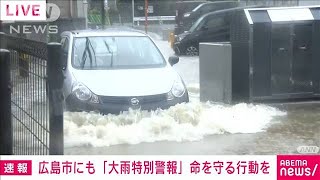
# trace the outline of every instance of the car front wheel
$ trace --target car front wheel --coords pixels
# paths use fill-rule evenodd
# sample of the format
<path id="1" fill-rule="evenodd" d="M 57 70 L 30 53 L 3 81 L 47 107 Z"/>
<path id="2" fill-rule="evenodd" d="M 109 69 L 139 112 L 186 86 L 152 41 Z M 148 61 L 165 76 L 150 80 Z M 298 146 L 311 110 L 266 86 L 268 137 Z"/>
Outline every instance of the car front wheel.
<path id="1" fill-rule="evenodd" d="M 189 46 L 186 50 L 186 55 L 191 56 L 198 56 L 199 54 L 198 49 L 197 48 L 193 46 Z"/>

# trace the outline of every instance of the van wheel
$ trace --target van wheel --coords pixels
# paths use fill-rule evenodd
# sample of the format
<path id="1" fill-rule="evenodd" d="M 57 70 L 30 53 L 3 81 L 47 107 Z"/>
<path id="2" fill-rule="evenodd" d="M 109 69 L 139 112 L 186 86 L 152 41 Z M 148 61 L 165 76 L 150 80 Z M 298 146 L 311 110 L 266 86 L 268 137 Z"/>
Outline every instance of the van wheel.
<path id="1" fill-rule="evenodd" d="M 198 49 L 197 48 L 193 46 L 189 46 L 186 50 L 186 55 L 191 56 L 198 56 L 199 54 Z"/>

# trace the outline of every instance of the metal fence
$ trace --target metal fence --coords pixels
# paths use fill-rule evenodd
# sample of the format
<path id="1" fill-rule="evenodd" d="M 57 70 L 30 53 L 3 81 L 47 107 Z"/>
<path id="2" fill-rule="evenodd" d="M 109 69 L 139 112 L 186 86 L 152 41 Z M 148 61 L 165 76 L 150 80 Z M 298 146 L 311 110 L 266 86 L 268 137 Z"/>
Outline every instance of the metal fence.
<path id="1" fill-rule="evenodd" d="M 49 137 L 49 105 L 47 97 L 46 69 L 47 67 L 47 49 L 45 43 L 14 37 L 7 36 L 7 47 L 10 51 L 11 73 L 11 84 L 12 96 L 11 101 L 13 129 L 13 145 L 14 143 L 13 152 L 15 154 L 49 154 L 49 149 L 48 145 Z"/>
<path id="2" fill-rule="evenodd" d="M 47 45 L 46 43 L 2 34 L 2 40 L 6 42 L 4 46 L 10 51 L 9 59 L 10 73 L 11 104 L 9 105 L 11 109 L 11 115 L 10 120 L 6 119 L 1 119 L 1 121 L 6 121 L 12 129 L 2 129 L 0 130 L 11 131 L 12 136 L 6 140 L 11 142 L 3 142 L 13 146 L 7 148 L 8 152 L 12 151 L 12 154 L 33 155 L 58 154 L 63 154 L 63 111 L 56 112 L 55 108 L 61 109 L 61 107 L 57 107 L 55 102 L 62 106 L 61 100 L 57 100 L 57 93 L 51 93 L 56 91 L 55 84 L 62 84 L 61 77 L 57 83 L 57 78 L 62 76 L 62 72 L 58 68 L 60 57 L 59 58 L 60 44 L 53 44 Z M 7 61 L 2 58 L 1 61 Z M 49 62 L 50 60 L 55 62 Z"/>

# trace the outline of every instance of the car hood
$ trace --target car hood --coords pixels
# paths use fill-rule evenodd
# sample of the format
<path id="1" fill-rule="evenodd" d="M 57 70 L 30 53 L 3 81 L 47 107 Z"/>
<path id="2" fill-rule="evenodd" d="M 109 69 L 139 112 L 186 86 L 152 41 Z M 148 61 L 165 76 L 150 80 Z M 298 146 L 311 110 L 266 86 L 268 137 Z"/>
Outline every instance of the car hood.
<path id="1" fill-rule="evenodd" d="M 192 33 L 188 31 L 186 31 L 182 33 L 176 36 L 178 37 L 182 37 L 182 39 L 186 37 Z"/>
<path id="2" fill-rule="evenodd" d="M 177 73 L 170 68 L 152 68 L 150 69 L 145 69 L 107 70 L 77 70 L 73 72 L 73 74 L 77 81 L 82 83 L 90 89 L 94 94 L 102 96 L 140 96 L 160 94 L 169 92 L 171 89 L 175 79 L 177 77 Z"/>
<path id="3" fill-rule="evenodd" d="M 192 33 L 188 31 L 186 31 L 182 33 L 177 36 L 184 36 L 184 37 Z"/>
<path id="4" fill-rule="evenodd" d="M 188 31 L 187 31 L 183 33 L 178 35 L 175 40 L 175 42 L 184 43 L 188 42 L 190 38 L 194 38 L 195 37 L 191 35 L 190 37 L 190 34 L 192 34 Z"/>

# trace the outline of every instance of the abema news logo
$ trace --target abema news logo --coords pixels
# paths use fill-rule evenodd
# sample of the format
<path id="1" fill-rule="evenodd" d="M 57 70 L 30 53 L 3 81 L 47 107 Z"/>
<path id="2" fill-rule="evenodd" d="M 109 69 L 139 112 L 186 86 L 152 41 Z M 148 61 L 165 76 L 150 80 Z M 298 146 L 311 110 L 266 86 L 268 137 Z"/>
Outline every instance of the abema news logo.
<path id="1" fill-rule="evenodd" d="M 318 155 L 281 155 L 277 156 L 277 179 L 280 180 L 319 180 L 320 178 L 320 156 Z"/>

